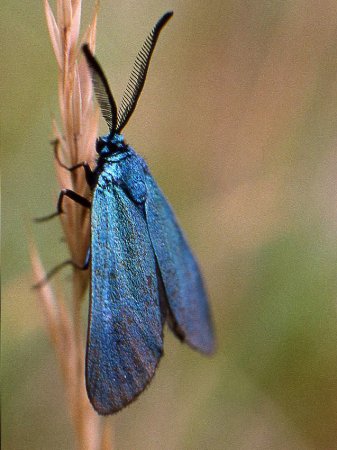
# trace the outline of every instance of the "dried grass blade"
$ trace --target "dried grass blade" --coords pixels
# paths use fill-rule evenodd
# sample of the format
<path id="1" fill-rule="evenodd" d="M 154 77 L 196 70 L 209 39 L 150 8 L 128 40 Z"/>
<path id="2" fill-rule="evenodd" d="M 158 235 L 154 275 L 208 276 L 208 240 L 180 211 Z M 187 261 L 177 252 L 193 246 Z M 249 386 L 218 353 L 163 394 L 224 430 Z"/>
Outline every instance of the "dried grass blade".
<path id="1" fill-rule="evenodd" d="M 73 9 L 74 13 L 72 19 L 70 35 L 70 46 L 74 48 L 75 48 L 78 40 L 80 28 L 81 10 L 81 2 L 79 2 L 75 5 L 73 5 Z"/>
<path id="2" fill-rule="evenodd" d="M 49 32 L 52 45 L 59 69 L 62 70 L 63 63 L 61 54 L 62 50 L 60 32 L 53 13 L 49 4 L 47 0 L 45 0 L 45 13 Z"/>

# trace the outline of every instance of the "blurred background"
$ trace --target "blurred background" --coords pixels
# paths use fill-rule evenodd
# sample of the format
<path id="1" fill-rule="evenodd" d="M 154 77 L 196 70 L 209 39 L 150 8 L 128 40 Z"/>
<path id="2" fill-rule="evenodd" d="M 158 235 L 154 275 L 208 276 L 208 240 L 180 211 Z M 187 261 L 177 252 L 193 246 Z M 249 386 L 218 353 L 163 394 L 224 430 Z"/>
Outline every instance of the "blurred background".
<path id="1" fill-rule="evenodd" d="M 117 449 L 215 449 L 337 450 L 337 121 L 337 2 L 330 0 L 254 0 L 159 0 L 127 1 L 101 0 L 96 52 L 119 102 L 137 53 L 153 24 L 169 8 L 176 13 L 159 38 L 142 97 L 125 132 L 126 139 L 146 160 L 176 212 L 203 269 L 213 311 L 219 347 L 213 358 L 205 358 L 179 343 L 166 329 L 165 356 L 150 387 L 134 404 L 112 418 Z M 31 288 L 31 271 L 27 248 L 27 236 L 30 226 L 47 268 L 68 257 L 58 222 L 32 226 L 31 219 L 53 211 L 58 189 L 53 170 L 51 118 L 58 115 L 57 70 L 45 21 L 42 1 L 27 2 L 8 0 L 3 3 L 2 54 L 3 233 L 2 336 L 3 420 L 3 449 L 73 449 L 73 439 L 60 376 L 37 299 Z M 95 2 L 83 1 L 83 30 L 88 22 Z M 62 278 L 70 290 L 69 272 L 65 271 Z M 82 312 L 87 316 L 87 299 Z"/>

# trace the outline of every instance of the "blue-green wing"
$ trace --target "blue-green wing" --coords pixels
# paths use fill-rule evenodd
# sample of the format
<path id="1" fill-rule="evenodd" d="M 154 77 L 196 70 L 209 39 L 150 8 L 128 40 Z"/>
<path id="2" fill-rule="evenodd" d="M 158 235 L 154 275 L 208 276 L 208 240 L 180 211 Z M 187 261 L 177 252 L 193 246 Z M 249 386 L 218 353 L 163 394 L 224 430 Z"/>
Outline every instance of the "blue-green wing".
<path id="1" fill-rule="evenodd" d="M 201 352 L 210 353 L 214 350 L 214 340 L 210 313 L 204 286 L 198 265 L 175 218 L 174 213 L 159 188 L 149 173 L 146 179 L 147 190 L 146 215 L 150 236 L 159 266 L 170 311 L 173 317 L 173 329 L 180 338 Z"/>
<path id="2" fill-rule="evenodd" d="M 91 259 L 92 278 L 86 362 L 86 380 L 88 395 L 96 411 L 101 414 L 110 414 L 119 410 L 131 402 L 142 392 L 153 376 L 162 352 L 162 324 L 159 303 L 158 284 L 155 259 L 143 213 L 124 192 L 120 187 L 110 184 L 103 189 L 98 186 L 94 193 L 92 210 Z"/>

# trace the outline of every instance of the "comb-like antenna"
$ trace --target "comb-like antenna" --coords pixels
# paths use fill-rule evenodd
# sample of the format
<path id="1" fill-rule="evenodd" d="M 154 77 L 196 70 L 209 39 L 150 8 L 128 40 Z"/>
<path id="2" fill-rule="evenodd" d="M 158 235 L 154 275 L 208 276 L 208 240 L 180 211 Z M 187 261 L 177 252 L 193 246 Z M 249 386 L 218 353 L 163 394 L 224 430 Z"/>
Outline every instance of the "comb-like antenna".
<path id="1" fill-rule="evenodd" d="M 109 128 L 111 138 L 116 132 L 117 116 L 117 107 L 111 92 L 106 78 L 101 67 L 91 52 L 88 45 L 84 44 L 82 48 L 84 54 L 90 71 L 93 83 L 95 95 L 102 112 L 102 114 Z"/>
<path id="2" fill-rule="evenodd" d="M 125 93 L 124 93 L 118 115 L 116 132 L 119 133 L 124 128 L 135 108 L 144 85 L 145 80 L 152 54 L 160 33 L 162 29 L 173 14 L 173 12 L 166 12 L 156 24 L 145 41 L 135 61 L 133 70 L 130 77 Z"/>

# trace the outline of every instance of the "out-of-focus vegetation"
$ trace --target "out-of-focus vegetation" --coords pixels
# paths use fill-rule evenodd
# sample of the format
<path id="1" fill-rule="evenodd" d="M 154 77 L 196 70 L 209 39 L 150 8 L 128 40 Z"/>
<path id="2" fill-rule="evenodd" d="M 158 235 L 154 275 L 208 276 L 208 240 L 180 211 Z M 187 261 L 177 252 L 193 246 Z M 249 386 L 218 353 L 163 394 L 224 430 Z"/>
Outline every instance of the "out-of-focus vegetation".
<path id="1" fill-rule="evenodd" d="M 107 74 L 115 97 L 120 99 L 137 52 L 152 25 L 165 10 L 173 8 L 175 15 L 160 38 L 139 105 L 125 132 L 126 139 L 147 159 L 152 171 L 172 203 L 203 268 L 210 295 L 218 338 L 218 351 L 212 359 L 205 358 L 181 345 L 166 331 L 165 355 L 150 388 L 132 405 L 112 419 L 117 449 L 243 449 L 304 450 L 337 449 L 337 263 L 337 3 L 332 1 L 257 1 L 219 0 L 157 1 L 153 0 L 121 2 L 102 0 L 98 25 L 97 54 Z M 31 218 L 53 211 L 57 190 L 50 144 L 52 115 L 57 113 L 57 72 L 44 18 L 42 1 L 28 2 L 9 0 L 3 4 L 2 51 L 3 234 L 2 372 L 3 384 L 3 449 L 71 449 L 73 444 L 59 375 L 30 280 L 30 265 L 26 246 L 27 236 L 31 227 L 48 268 L 67 257 L 58 222 L 31 226 Z M 89 18 L 94 2 L 85 2 L 84 21 Z M 58 282 L 69 283 L 66 271 Z M 87 298 L 82 311 L 87 314 Z"/>

